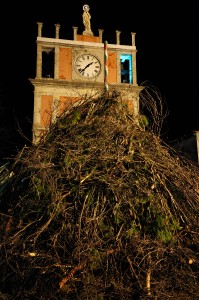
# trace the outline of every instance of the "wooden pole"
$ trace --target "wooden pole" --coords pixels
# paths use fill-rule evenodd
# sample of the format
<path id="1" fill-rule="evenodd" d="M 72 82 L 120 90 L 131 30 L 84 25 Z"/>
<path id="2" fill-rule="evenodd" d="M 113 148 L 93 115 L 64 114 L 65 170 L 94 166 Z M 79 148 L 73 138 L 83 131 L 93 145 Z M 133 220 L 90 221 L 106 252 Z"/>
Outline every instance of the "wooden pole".
<path id="1" fill-rule="evenodd" d="M 108 75 L 108 55 L 107 46 L 108 42 L 106 40 L 104 43 L 104 83 L 105 93 L 107 96 L 108 90 L 108 83 L 107 79 Z"/>

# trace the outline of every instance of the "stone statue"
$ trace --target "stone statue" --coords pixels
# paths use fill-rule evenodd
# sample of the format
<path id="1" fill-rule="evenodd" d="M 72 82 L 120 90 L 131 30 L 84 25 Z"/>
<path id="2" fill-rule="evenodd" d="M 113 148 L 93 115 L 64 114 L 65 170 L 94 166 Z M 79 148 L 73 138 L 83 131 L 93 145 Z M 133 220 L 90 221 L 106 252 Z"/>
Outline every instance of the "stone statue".
<path id="1" fill-rule="evenodd" d="M 91 27 L 91 23 L 90 22 L 91 16 L 89 12 L 90 8 L 89 5 L 85 4 L 84 6 L 83 4 L 83 11 L 84 11 L 82 16 L 83 18 L 83 22 L 85 29 L 84 34 L 88 34 L 92 35 Z"/>

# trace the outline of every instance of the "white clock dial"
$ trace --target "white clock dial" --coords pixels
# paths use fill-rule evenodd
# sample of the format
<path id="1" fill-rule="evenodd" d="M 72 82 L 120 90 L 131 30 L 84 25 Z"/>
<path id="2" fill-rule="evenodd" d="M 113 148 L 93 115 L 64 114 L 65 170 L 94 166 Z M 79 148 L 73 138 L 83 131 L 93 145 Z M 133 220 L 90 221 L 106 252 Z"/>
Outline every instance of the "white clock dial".
<path id="1" fill-rule="evenodd" d="M 91 54 L 83 54 L 78 57 L 77 58 L 75 62 L 75 69 L 78 74 L 83 77 L 89 79 L 95 78 L 100 74 L 101 70 L 101 65 L 99 59 L 95 56 Z"/>

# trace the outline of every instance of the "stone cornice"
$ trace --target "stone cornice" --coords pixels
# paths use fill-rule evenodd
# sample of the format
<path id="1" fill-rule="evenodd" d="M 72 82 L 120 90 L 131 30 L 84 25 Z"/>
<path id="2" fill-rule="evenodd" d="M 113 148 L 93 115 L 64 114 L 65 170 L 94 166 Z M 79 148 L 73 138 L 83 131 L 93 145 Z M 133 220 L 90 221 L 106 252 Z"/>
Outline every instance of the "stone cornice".
<path id="1" fill-rule="evenodd" d="M 83 47 L 81 46 L 85 47 L 87 45 L 88 47 L 99 48 L 104 48 L 104 43 L 96 43 L 83 41 L 79 41 L 60 39 L 51 38 L 41 37 L 37 37 L 37 43 L 42 44 L 45 46 L 48 44 L 48 46 L 53 46 L 57 45 L 62 46 L 71 46 L 78 47 L 76 46 Z M 128 51 L 134 51 L 136 50 L 136 46 L 123 45 L 113 44 L 108 44 L 108 48 L 114 50 L 114 49 L 118 49 Z"/>

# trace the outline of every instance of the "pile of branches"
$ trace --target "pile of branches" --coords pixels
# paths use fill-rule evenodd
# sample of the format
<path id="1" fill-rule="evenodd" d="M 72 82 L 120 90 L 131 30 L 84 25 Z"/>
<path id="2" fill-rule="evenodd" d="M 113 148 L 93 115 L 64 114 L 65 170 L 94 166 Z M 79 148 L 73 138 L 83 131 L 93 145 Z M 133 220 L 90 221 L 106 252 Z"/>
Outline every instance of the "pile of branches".
<path id="1" fill-rule="evenodd" d="M 10 169 L 12 176 L 8 176 L 0 201 L 0 246 L 1 278 L 0 287 L 2 299 L 102 299 L 194 299 L 198 294 L 198 253 L 199 167 L 192 162 L 180 157 L 168 146 L 160 138 L 151 128 L 157 128 L 142 114 L 135 120 L 119 96 L 103 95 L 97 99 L 86 99 L 80 104 L 65 111 L 50 127 L 45 139 L 30 147 L 24 147 L 17 155 Z"/>

